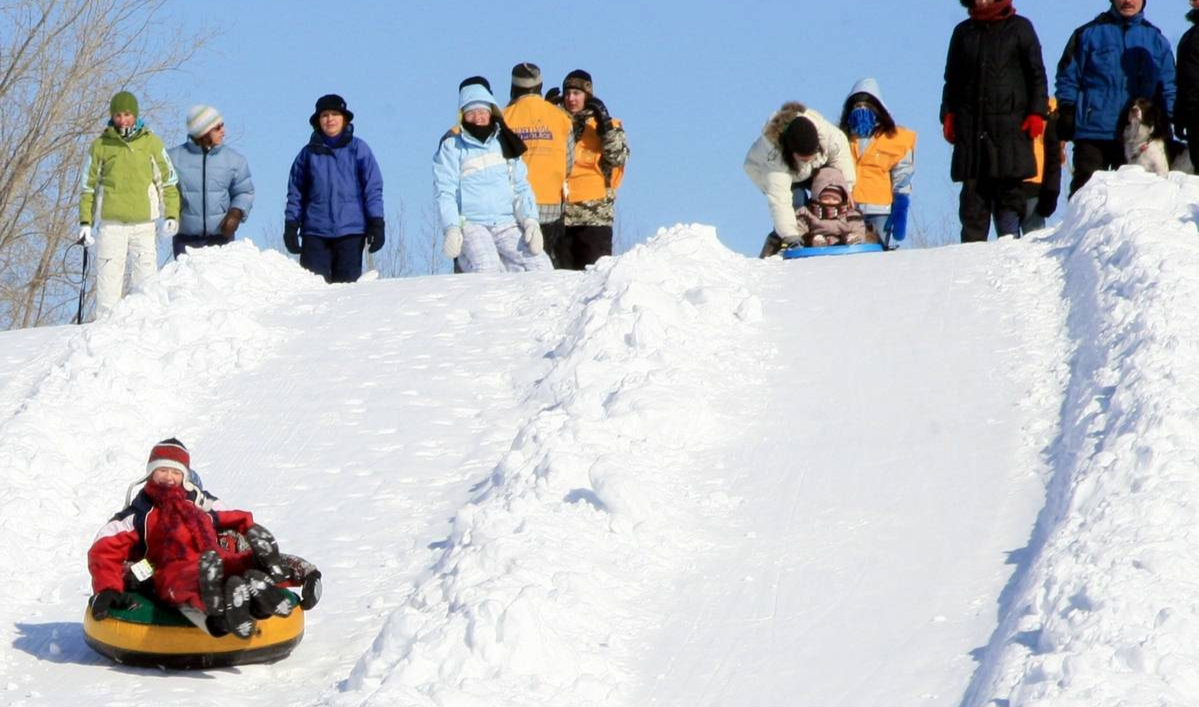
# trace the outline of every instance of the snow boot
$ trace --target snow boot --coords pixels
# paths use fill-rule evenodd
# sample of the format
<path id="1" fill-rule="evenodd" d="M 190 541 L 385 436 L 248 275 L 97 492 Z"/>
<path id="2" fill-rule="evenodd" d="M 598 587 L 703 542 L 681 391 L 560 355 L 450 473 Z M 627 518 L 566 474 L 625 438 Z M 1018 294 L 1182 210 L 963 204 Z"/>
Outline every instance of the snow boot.
<path id="1" fill-rule="evenodd" d="M 240 638 L 247 639 L 253 635 L 255 627 L 255 621 L 251 614 L 251 598 L 249 586 L 241 577 L 233 576 L 228 579 L 225 586 L 225 608 L 224 617 L 228 630 L 234 635 Z"/>
<path id="2" fill-rule="evenodd" d="M 223 562 L 216 551 L 210 550 L 203 553 L 199 559 L 199 595 L 204 606 L 206 615 L 213 616 L 221 614 L 224 609 L 224 574 Z"/>
<path id="3" fill-rule="evenodd" d="M 254 619 L 262 620 L 274 616 L 286 617 L 293 611 L 293 605 L 287 594 L 273 583 L 267 575 L 262 570 L 248 570 L 243 575 L 251 596 L 250 612 Z"/>
<path id="4" fill-rule="evenodd" d="M 244 533 L 258 567 L 267 573 L 273 582 L 280 582 L 288 579 L 288 574 L 279 552 L 277 543 L 273 535 L 263 526 L 254 524 Z"/>

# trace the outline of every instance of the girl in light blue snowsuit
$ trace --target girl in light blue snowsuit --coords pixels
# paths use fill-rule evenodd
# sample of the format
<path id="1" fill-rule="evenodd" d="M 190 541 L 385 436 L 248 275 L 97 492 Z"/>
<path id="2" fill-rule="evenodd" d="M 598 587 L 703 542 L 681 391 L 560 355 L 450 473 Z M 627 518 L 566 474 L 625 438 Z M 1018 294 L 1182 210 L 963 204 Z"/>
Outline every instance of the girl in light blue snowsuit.
<path id="1" fill-rule="evenodd" d="M 526 149 L 520 138 L 503 124 L 501 112 L 489 90 L 477 83 L 463 86 L 459 94 L 460 123 L 444 137 L 433 160 L 434 192 L 444 237 L 443 251 L 447 257 L 457 258 L 463 272 L 488 272 L 550 270 L 553 264 L 544 252 L 536 203 L 521 155 Z"/>

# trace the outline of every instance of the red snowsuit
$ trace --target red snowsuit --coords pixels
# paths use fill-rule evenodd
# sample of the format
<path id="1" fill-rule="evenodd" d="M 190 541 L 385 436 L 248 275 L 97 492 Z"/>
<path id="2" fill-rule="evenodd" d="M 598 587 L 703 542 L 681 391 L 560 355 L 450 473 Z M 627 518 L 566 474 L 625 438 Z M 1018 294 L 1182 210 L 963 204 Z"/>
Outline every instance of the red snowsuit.
<path id="1" fill-rule="evenodd" d="M 225 510 L 219 500 L 206 492 L 193 489 L 186 491 L 186 498 L 203 512 L 196 515 L 205 526 L 200 534 L 183 524 L 165 527 L 162 520 L 163 513 L 143 487 L 128 507 L 115 515 L 98 533 L 88 553 L 88 562 L 94 594 L 106 589 L 125 591 L 126 566 L 146 558 L 154 565 L 153 584 L 158 597 L 166 603 L 177 606 L 188 604 L 204 612 L 205 608 L 199 594 L 199 557 L 207 549 L 216 549 L 223 559 L 225 576 L 239 575 L 254 566 L 251 551 L 234 552 L 214 543 L 215 534 L 226 529 L 244 534 L 254 522 L 250 511 Z"/>

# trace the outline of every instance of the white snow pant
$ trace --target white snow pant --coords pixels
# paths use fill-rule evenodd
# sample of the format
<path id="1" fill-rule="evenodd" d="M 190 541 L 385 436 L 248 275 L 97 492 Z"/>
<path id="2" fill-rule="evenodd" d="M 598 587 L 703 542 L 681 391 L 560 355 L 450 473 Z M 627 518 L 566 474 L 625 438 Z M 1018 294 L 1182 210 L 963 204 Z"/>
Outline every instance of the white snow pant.
<path id="1" fill-rule="evenodd" d="M 118 223 L 103 223 L 96 238 L 96 319 L 104 318 L 122 297 L 127 253 L 132 259 L 131 287 L 137 289 L 155 273 L 157 268 L 156 226 L 154 222 L 132 224 Z"/>
<path id="2" fill-rule="evenodd" d="M 490 226 L 468 223 L 463 230 L 463 247 L 459 262 L 463 272 L 516 272 L 553 269 L 552 263 L 545 253 L 533 254 L 524 240 L 522 231 L 515 223 Z"/>

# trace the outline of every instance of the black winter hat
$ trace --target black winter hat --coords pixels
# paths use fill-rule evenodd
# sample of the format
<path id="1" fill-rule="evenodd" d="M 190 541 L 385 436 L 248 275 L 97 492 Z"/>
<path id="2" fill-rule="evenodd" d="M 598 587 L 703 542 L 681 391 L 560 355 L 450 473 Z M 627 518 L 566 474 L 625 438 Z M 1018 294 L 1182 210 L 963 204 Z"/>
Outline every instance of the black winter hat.
<path id="1" fill-rule="evenodd" d="M 462 81 L 457 89 L 460 91 L 465 87 L 469 85 L 480 85 L 487 89 L 488 93 L 492 92 L 491 86 L 489 82 L 485 77 L 476 75 L 467 78 Z"/>
<path id="2" fill-rule="evenodd" d="M 347 123 L 352 122 L 354 116 L 352 112 L 348 110 L 346 102 L 341 96 L 334 94 L 326 94 L 316 101 L 314 113 L 310 118 L 310 124 L 314 129 L 318 129 L 320 114 L 325 111 L 334 110 L 342 113 Z"/>
<path id="3" fill-rule="evenodd" d="M 567 74 L 563 81 L 562 88 L 563 94 L 569 89 L 574 89 L 581 90 L 589 96 L 593 95 L 593 86 L 591 74 L 581 69 L 576 69 Z"/>
<path id="4" fill-rule="evenodd" d="M 803 116 L 797 116 L 787 126 L 781 137 L 781 144 L 786 154 L 796 154 L 807 156 L 816 154 L 820 148 L 818 132 L 815 125 L 807 118 Z"/>

